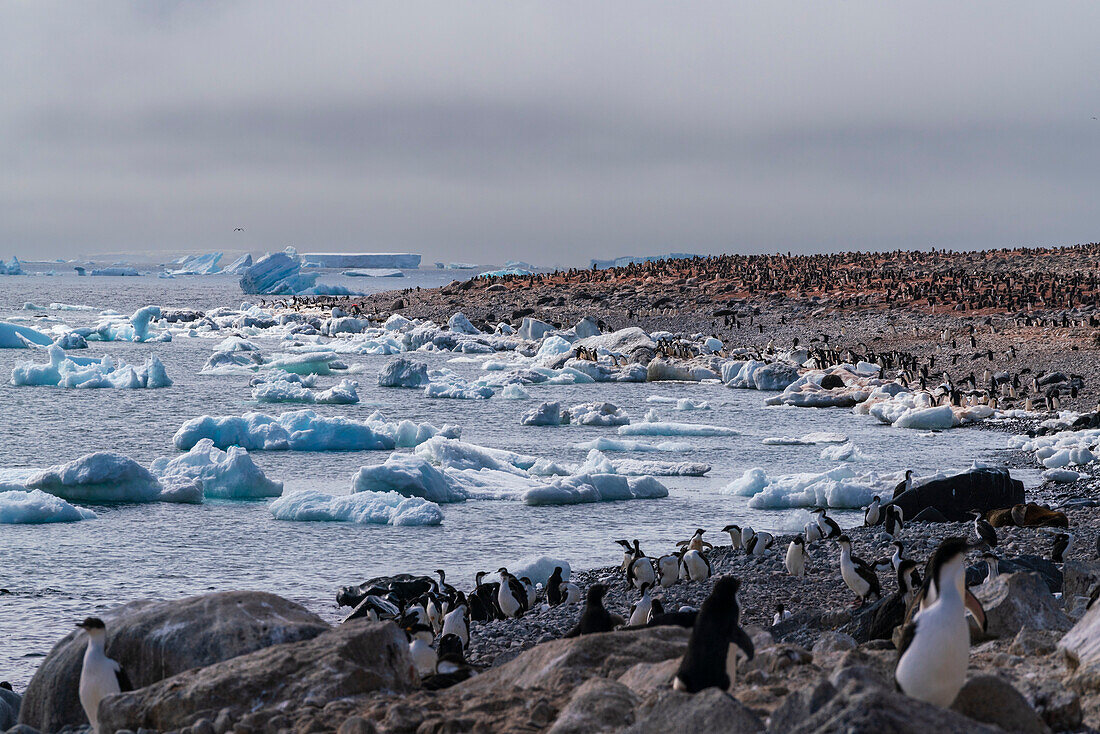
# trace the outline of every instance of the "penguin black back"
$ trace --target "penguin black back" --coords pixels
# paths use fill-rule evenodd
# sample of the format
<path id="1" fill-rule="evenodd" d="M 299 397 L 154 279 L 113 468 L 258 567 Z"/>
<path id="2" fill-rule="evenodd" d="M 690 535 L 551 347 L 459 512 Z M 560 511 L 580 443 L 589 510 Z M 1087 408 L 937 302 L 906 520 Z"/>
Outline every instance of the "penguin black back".
<path id="1" fill-rule="evenodd" d="M 612 631 L 616 625 L 624 623 L 622 618 L 609 613 L 603 606 L 603 598 L 606 592 L 606 587 L 598 583 L 592 585 L 588 591 L 585 607 L 576 626 L 564 636 L 568 638 L 589 634 Z"/>
<path id="2" fill-rule="evenodd" d="M 712 687 L 728 690 L 731 683 L 726 667 L 731 644 L 737 644 L 751 660 L 754 655 L 754 647 L 752 641 L 740 627 L 739 618 L 740 612 L 736 596 L 741 583 L 734 576 L 723 576 L 717 580 L 711 593 L 703 603 L 696 619 L 686 653 L 682 660 L 675 679 L 675 688 L 693 693 Z"/>
<path id="3" fill-rule="evenodd" d="M 547 587 L 547 597 L 548 603 L 552 606 L 556 606 L 562 602 L 562 596 L 560 588 L 563 582 L 562 575 L 563 570 L 561 566 L 556 566 L 552 574 L 548 580 Z"/>

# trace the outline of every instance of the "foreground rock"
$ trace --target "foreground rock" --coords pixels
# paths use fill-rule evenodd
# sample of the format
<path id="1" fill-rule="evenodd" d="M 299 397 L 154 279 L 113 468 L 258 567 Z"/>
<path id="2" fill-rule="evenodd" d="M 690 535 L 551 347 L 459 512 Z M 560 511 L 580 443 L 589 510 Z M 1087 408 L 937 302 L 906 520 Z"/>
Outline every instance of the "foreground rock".
<path id="1" fill-rule="evenodd" d="M 299 605 L 275 595 L 259 592 L 224 592 L 165 602 L 137 601 L 100 614 L 108 628 L 106 654 L 122 664 L 135 687 L 146 686 L 186 670 L 202 667 L 276 644 L 310 639 L 330 628 L 323 620 Z M 55 731 L 65 726 L 87 724 L 87 719 L 78 699 L 79 677 L 87 641 L 83 633 L 75 630 L 53 648 L 37 670 L 25 693 L 18 721 L 43 731 Z"/>
<path id="2" fill-rule="evenodd" d="M 975 595 L 981 602 L 986 614 L 987 634 L 991 636 L 1013 638 L 1025 627 L 1043 630 L 1066 631 L 1072 626 L 1072 622 L 1062 610 L 1039 575 L 1031 573 L 1011 573 L 998 575 L 993 581 L 973 589 Z"/>
<path id="3" fill-rule="evenodd" d="M 374 623 L 356 620 L 305 641 L 276 645 L 201 669 L 187 671 L 136 691 L 109 697 L 100 704 L 100 722 L 104 731 L 147 728 L 166 731 L 189 726 L 202 717 L 212 720 L 219 716 L 235 721 L 249 713 L 251 729 L 276 730 L 281 727 L 260 719 L 264 710 L 273 718 L 286 709 L 311 704 L 323 705 L 335 700 L 382 689 L 395 692 L 406 692 L 419 682 L 403 634 L 393 623 Z"/>

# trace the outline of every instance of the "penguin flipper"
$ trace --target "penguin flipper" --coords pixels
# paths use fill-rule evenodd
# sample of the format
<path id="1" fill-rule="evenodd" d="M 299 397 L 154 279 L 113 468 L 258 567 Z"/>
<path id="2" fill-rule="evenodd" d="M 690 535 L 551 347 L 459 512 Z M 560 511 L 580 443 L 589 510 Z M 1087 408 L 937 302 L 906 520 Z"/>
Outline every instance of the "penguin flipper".
<path id="1" fill-rule="evenodd" d="M 116 663 L 117 667 L 116 673 L 116 677 L 120 688 L 120 692 L 125 692 L 134 690 L 133 686 L 124 668 L 120 664 Z"/>
<path id="2" fill-rule="evenodd" d="M 966 609 L 970 611 L 977 621 L 982 631 L 985 632 L 987 628 L 987 623 L 984 609 L 979 600 L 968 590 L 966 591 L 964 602 Z"/>
<path id="3" fill-rule="evenodd" d="M 740 626 L 735 626 L 731 634 L 731 642 L 735 644 L 745 652 L 749 660 L 753 659 L 755 655 L 755 650 L 754 645 L 751 639 Z"/>

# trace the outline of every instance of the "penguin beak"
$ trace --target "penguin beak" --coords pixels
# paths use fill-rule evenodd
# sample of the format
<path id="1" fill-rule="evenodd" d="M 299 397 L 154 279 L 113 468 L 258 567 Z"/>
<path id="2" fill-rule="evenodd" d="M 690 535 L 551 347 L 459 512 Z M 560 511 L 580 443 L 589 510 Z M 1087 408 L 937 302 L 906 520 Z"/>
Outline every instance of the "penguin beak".
<path id="1" fill-rule="evenodd" d="M 975 618 L 984 633 L 987 628 L 987 624 L 985 612 L 979 600 L 968 590 L 966 593 L 964 602 L 966 607 Z"/>

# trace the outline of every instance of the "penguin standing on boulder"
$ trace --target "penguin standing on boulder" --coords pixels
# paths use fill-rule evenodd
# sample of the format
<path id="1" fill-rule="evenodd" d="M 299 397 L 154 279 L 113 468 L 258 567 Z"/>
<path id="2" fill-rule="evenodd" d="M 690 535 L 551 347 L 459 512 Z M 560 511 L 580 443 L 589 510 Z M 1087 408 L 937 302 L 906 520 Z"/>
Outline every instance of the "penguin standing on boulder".
<path id="1" fill-rule="evenodd" d="M 673 684 L 675 690 L 696 693 L 712 686 L 729 691 L 736 671 L 736 648 L 742 649 L 750 660 L 754 657 L 754 646 L 752 641 L 740 626 L 739 617 L 740 613 L 737 597 L 740 581 L 733 576 L 723 576 L 717 580 L 711 593 L 704 602 L 695 621 L 688 647 L 677 671 Z"/>
<path id="2" fill-rule="evenodd" d="M 965 682 L 969 657 L 970 635 L 966 614 L 965 587 L 965 556 L 968 546 L 964 538 L 952 537 L 942 541 L 929 562 L 928 576 L 925 580 L 925 598 L 934 592 L 935 600 L 916 613 L 912 622 L 903 627 L 899 647 L 899 658 L 895 673 L 895 680 L 899 689 L 908 696 L 946 708 L 951 706 Z"/>
<path id="3" fill-rule="evenodd" d="M 98 732 L 98 709 L 100 701 L 107 696 L 133 689 L 121 665 L 116 661 L 107 657 L 105 650 L 106 638 L 105 624 L 100 618 L 90 617 L 76 624 L 88 635 L 88 642 L 83 660 L 78 689 L 79 699 L 94 732 Z"/>

